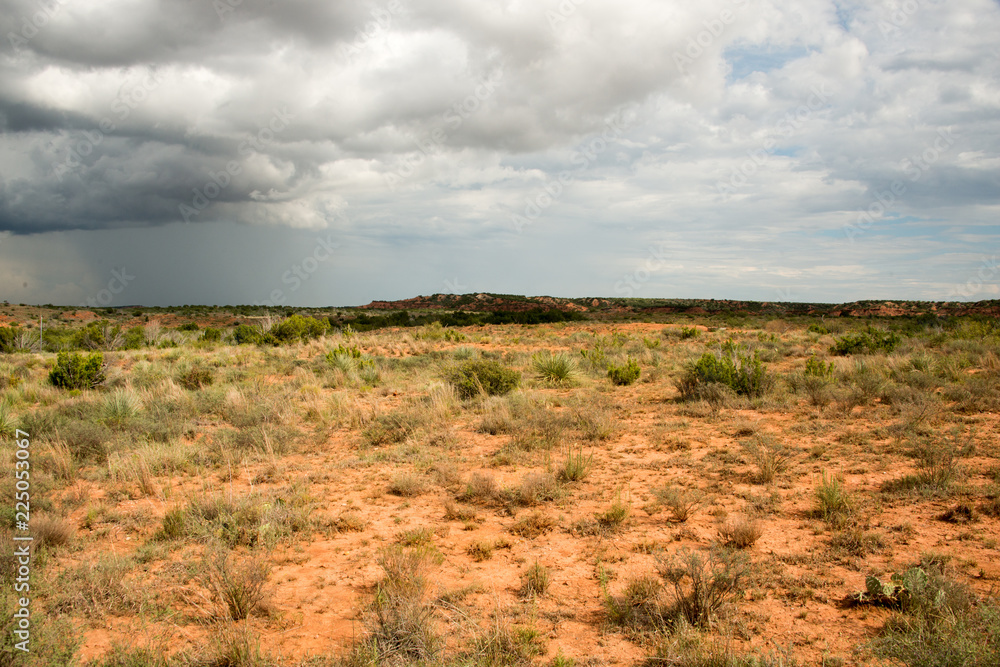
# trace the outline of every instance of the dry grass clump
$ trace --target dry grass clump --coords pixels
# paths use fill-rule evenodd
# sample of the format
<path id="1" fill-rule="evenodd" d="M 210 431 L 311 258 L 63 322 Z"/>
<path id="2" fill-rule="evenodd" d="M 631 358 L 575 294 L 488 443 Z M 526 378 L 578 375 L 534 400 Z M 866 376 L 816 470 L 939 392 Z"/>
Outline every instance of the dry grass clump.
<path id="1" fill-rule="evenodd" d="M 611 533 L 616 532 L 623 528 L 628 519 L 630 511 L 630 504 L 624 501 L 618 495 L 608 509 L 595 515 L 598 526 L 601 531 L 605 533 Z"/>
<path id="2" fill-rule="evenodd" d="M 593 441 L 606 441 L 611 439 L 617 431 L 619 427 L 618 421 L 615 417 L 610 407 L 597 400 L 595 404 L 591 404 L 584 408 L 578 408 L 575 414 L 576 425 L 585 439 Z"/>
<path id="3" fill-rule="evenodd" d="M 769 484 L 773 482 L 776 476 L 787 470 L 790 457 L 788 453 L 782 445 L 775 441 L 773 437 L 765 435 L 758 435 L 752 439 L 741 442 L 741 446 L 757 469 L 753 478 L 756 483 Z"/>
<path id="4" fill-rule="evenodd" d="M 335 533 L 354 532 L 362 532 L 366 529 L 368 524 L 358 512 L 348 510 L 329 520 L 329 529 Z"/>
<path id="5" fill-rule="evenodd" d="M 254 614 L 267 615 L 269 594 L 266 588 L 266 583 L 270 574 L 271 564 L 259 554 L 251 553 L 243 557 L 233 558 L 233 553 L 223 547 L 206 555 L 204 566 L 204 578 L 206 586 L 215 593 L 220 604 L 220 617 L 238 621 L 248 618 Z"/>
<path id="6" fill-rule="evenodd" d="M 469 545 L 466 551 L 473 561 L 480 562 L 491 559 L 494 551 L 494 544 L 489 541 L 478 541 Z"/>
<path id="7" fill-rule="evenodd" d="M 604 604 L 608 619 L 613 624 L 633 631 L 653 630 L 665 630 L 670 624 L 669 611 L 663 599 L 664 585 L 660 578 L 655 575 L 647 574 L 630 578 L 618 595 L 608 594 L 605 584 Z"/>
<path id="8" fill-rule="evenodd" d="M 532 506 L 544 502 L 555 500 L 560 496 L 560 489 L 554 477 L 548 473 L 529 473 L 522 480 L 515 493 L 516 501 L 521 506 Z"/>
<path id="9" fill-rule="evenodd" d="M 425 422 L 425 415 L 415 410 L 400 410 L 376 416 L 361 433 L 367 444 L 371 446 L 381 446 L 403 442 L 417 431 Z"/>
<path id="10" fill-rule="evenodd" d="M 62 518 L 40 513 L 32 515 L 30 523 L 31 532 L 36 542 L 36 547 L 45 546 L 49 547 L 62 546 L 70 543 L 74 535 L 73 527 L 69 522 Z"/>
<path id="11" fill-rule="evenodd" d="M 385 574 L 376 586 L 374 598 L 364 615 L 365 636 L 358 642 L 343 662 L 348 665 L 408 664 L 431 662 L 441 652 L 443 643 L 434 628 L 434 607 L 426 600 L 428 587 L 427 572 L 431 554 L 425 549 L 411 549 L 395 546 L 382 551 L 377 559 Z"/>
<path id="12" fill-rule="evenodd" d="M 426 486 L 423 479 L 411 473 L 402 473 L 393 478 L 389 485 L 388 490 L 391 494 L 402 497 L 411 497 L 420 495 L 426 491 Z"/>
<path id="13" fill-rule="evenodd" d="M 528 598 L 539 597 L 545 595 L 550 584 L 550 576 L 548 568 L 542 565 L 537 560 L 530 566 L 529 566 L 522 576 L 522 584 L 519 592 L 524 597 Z"/>
<path id="14" fill-rule="evenodd" d="M 99 617 L 107 615 L 123 616 L 139 613 L 145 604 L 137 586 L 126 577 L 134 566 L 130 560 L 118 555 L 107 554 L 67 569 L 58 575 L 54 596 L 46 605 L 50 613 L 73 613 L 90 617 Z"/>
<path id="15" fill-rule="evenodd" d="M 836 553 L 860 558 L 869 555 L 884 551 L 888 546 L 884 537 L 877 533 L 856 526 L 837 532 L 831 537 L 830 544 L 832 550 Z"/>
<path id="16" fill-rule="evenodd" d="M 699 491 L 693 491 L 670 485 L 651 489 L 656 500 L 670 511 L 671 520 L 677 522 L 686 522 L 704 502 L 704 497 Z"/>
<path id="17" fill-rule="evenodd" d="M 469 502 L 480 504 L 488 504 L 495 501 L 499 493 L 499 488 L 495 479 L 492 475 L 481 473 L 473 473 L 467 482 L 466 487 L 461 495 L 460 499 Z"/>
<path id="18" fill-rule="evenodd" d="M 751 547 L 759 540 L 763 533 L 763 525 L 759 520 L 753 519 L 741 515 L 728 518 L 718 529 L 720 539 L 725 546 L 740 549 L 745 549 Z"/>
<path id="19" fill-rule="evenodd" d="M 556 525 L 556 521 L 551 517 L 539 511 L 534 511 L 523 517 L 513 524 L 509 529 L 511 533 L 529 539 L 533 539 L 552 530 Z"/>

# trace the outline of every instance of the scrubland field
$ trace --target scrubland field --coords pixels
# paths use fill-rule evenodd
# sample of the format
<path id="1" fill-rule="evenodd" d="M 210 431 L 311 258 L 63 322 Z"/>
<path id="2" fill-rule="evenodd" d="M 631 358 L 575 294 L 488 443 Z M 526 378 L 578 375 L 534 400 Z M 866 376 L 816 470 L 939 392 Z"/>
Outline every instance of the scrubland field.
<path id="1" fill-rule="evenodd" d="M 734 323 L 699 317 L 640 323 L 591 321 L 447 328 L 437 325 L 356 333 L 301 320 L 234 329 L 231 317 L 215 330 L 150 317 L 92 325 L 75 353 L 35 352 L 25 328 L 0 357 L 4 635 L 0 640 L 0 664 L 121 666 L 408 665 L 675 665 L 707 666 L 824 665 L 1000 665 L 1000 419 L 1000 331 L 995 320 L 743 319 Z M 31 654 L 14 649 L 15 507 L 16 428 L 30 438 Z"/>

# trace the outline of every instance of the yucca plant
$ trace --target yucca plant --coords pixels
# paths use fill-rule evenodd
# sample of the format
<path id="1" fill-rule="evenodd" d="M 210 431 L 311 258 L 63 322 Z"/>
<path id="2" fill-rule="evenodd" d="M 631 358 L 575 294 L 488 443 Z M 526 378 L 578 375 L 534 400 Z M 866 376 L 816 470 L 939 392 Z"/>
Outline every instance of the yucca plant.
<path id="1" fill-rule="evenodd" d="M 533 369 L 544 381 L 561 385 L 567 385 L 576 382 L 578 371 L 576 360 L 565 352 L 544 352 L 533 355 L 532 362 Z"/>
<path id="2" fill-rule="evenodd" d="M 14 435 L 16 427 L 16 420 L 10 410 L 6 402 L 0 402 L 0 437 L 5 438 Z"/>
<path id="3" fill-rule="evenodd" d="M 102 411 L 105 423 L 112 428 L 122 429 L 139 414 L 142 408 L 142 402 L 131 388 L 117 390 L 105 398 Z"/>

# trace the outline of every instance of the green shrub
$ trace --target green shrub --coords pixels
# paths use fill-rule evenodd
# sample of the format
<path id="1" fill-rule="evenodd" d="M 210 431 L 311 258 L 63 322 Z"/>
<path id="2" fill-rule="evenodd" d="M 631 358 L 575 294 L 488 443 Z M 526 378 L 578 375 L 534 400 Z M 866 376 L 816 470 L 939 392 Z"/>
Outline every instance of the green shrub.
<path id="1" fill-rule="evenodd" d="M 0 326 L 0 353 L 11 353 L 15 351 L 16 347 L 16 339 L 18 336 L 19 330 L 13 327 L 5 326 Z"/>
<path id="2" fill-rule="evenodd" d="M 696 362 L 689 367 L 677 385 L 684 400 L 700 398 L 710 385 L 717 384 L 727 386 L 739 395 L 754 397 L 762 396 L 771 386 L 772 382 L 756 353 L 752 356 L 739 352 L 731 342 L 723 346 L 721 355 L 707 352 Z"/>
<path id="3" fill-rule="evenodd" d="M 145 344 L 145 331 L 143 327 L 139 326 L 135 326 L 127 330 L 125 334 L 122 347 L 128 350 L 132 350 L 141 349 Z"/>
<path id="4" fill-rule="evenodd" d="M 826 327 L 816 324 L 812 324 L 808 327 L 807 331 L 811 333 L 815 333 L 821 335 L 825 335 L 831 333 Z"/>
<path id="5" fill-rule="evenodd" d="M 253 345 L 262 345 L 269 342 L 269 334 L 265 334 L 257 327 L 246 324 L 240 324 L 234 329 L 233 336 L 233 341 L 238 345 L 250 344 Z"/>
<path id="6" fill-rule="evenodd" d="M 700 331 L 694 327 L 682 327 L 680 331 L 680 337 L 682 340 L 687 339 L 694 338 L 700 335 Z"/>
<path id="7" fill-rule="evenodd" d="M 194 322 L 185 322 L 177 327 L 178 330 L 187 332 L 198 331 L 200 328 L 198 324 Z"/>
<path id="8" fill-rule="evenodd" d="M 898 347 L 901 342 L 900 336 L 894 332 L 888 332 L 870 326 L 864 331 L 845 335 L 844 337 L 835 340 L 834 344 L 830 349 L 831 353 L 837 355 L 862 354 L 891 353 Z"/>
<path id="9" fill-rule="evenodd" d="M 640 376 L 641 370 L 637 362 L 629 356 L 626 364 L 622 366 L 609 366 L 608 371 L 608 376 L 612 383 L 619 386 L 632 385 Z"/>
<path id="10" fill-rule="evenodd" d="M 217 342 L 221 341 L 222 335 L 221 329 L 212 327 L 207 327 L 204 331 L 202 335 L 201 340 L 207 342 Z"/>
<path id="11" fill-rule="evenodd" d="M 808 377 L 829 378 L 833 376 L 834 372 L 834 366 L 833 362 L 825 363 L 817 357 L 813 356 L 806 361 L 805 374 Z"/>
<path id="12" fill-rule="evenodd" d="M 50 382 L 55 386 L 68 389 L 86 389 L 95 387 L 105 381 L 103 354 L 96 352 L 86 356 L 79 353 L 60 352 L 57 356 L 56 364 L 49 376 Z"/>
<path id="13" fill-rule="evenodd" d="M 450 371 L 447 378 L 449 382 L 455 386 L 457 392 L 461 398 L 467 399 L 482 393 L 489 395 L 502 395 L 510 392 L 519 385 L 521 377 L 519 372 L 509 368 L 496 361 L 488 360 L 470 360 L 464 362 Z"/>
<path id="14" fill-rule="evenodd" d="M 299 340 L 303 342 L 322 336 L 329 327 L 329 322 L 325 319 L 317 319 L 296 314 L 284 320 L 272 328 L 270 333 L 278 343 L 291 343 Z"/>

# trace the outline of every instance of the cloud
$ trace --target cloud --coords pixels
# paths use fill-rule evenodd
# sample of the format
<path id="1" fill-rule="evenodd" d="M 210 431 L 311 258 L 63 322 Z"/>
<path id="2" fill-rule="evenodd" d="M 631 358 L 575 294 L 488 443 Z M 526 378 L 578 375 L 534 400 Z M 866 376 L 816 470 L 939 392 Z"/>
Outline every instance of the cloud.
<path id="1" fill-rule="evenodd" d="M 59 232 L 174 229 L 226 224 L 226 229 L 333 230 L 376 254 L 390 247 L 421 245 L 435 256 L 548 243 L 541 256 L 558 254 L 558 231 L 572 230 L 575 247 L 610 253 L 601 263 L 629 266 L 659 234 L 680 237 L 720 291 L 747 275 L 797 276 L 820 287 L 835 274 L 846 290 L 860 254 L 871 268 L 893 251 L 875 240 L 898 219 L 924 219 L 923 266 L 941 266 L 928 291 L 958 268 L 933 248 L 950 246 L 947 228 L 983 229 L 1000 203 L 997 47 L 1000 6 L 986 0 L 894 2 L 718 0 L 703 3 L 591 0 L 496 3 L 488 0 L 254 1 L 0 0 L 0 229 L 39 240 Z M 561 273 L 531 268 L 554 285 L 573 285 L 573 259 L 562 258 Z M 626 109 L 634 118 L 617 136 L 602 141 L 607 123 Z M 541 197 L 546 206 L 528 228 L 511 223 Z M 778 253 L 772 263 L 737 259 L 739 250 Z M 502 266 L 483 261 L 483 285 L 501 281 Z M 582 283 L 606 294 L 617 280 L 610 275 Z M 867 211 L 873 216 L 860 235 L 845 234 Z M 573 175 L 556 196 L 546 194 L 566 171 Z M 829 273 L 808 255 L 821 246 Z M 971 252 L 983 242 L 967 241 L 955 250 Z M 690 284 L 679 279 L 648 291 Z M 608 236 L 634 229 L 609 246 Z"/>

